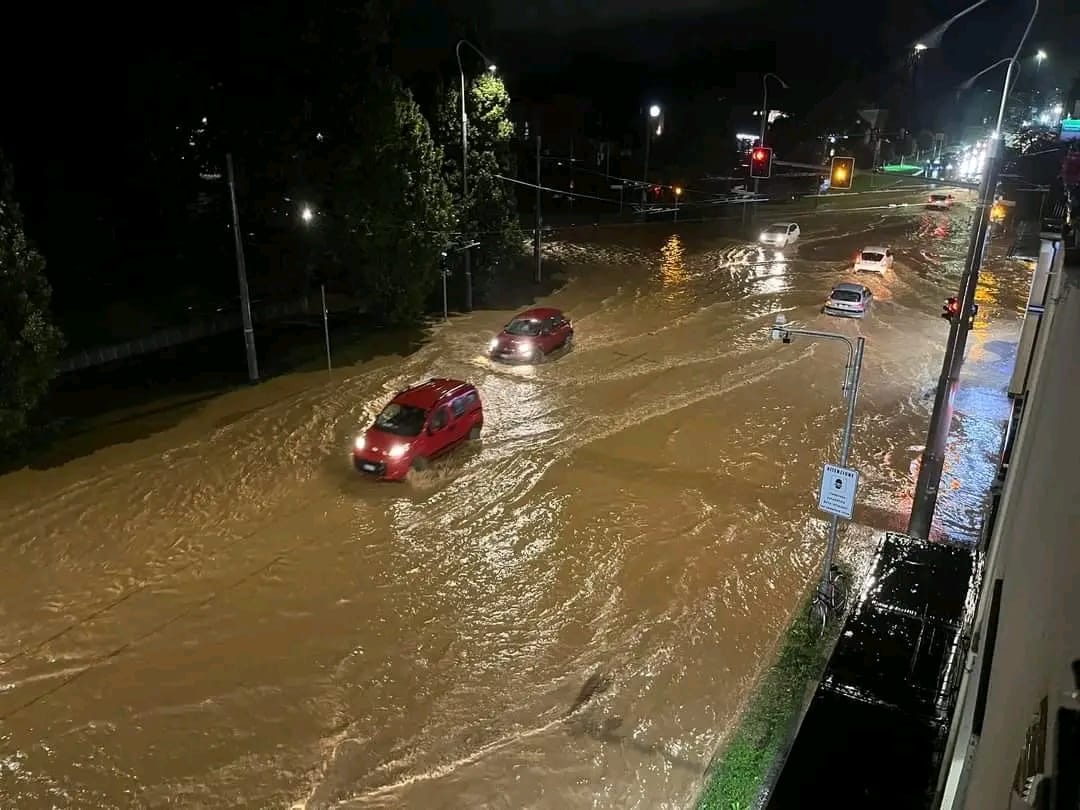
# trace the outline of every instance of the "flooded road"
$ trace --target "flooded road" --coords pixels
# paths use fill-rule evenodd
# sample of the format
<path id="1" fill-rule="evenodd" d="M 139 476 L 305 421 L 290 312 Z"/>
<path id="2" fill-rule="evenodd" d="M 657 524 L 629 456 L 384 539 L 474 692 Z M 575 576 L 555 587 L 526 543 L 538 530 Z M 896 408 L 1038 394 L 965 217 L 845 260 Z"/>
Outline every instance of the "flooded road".
<path id="1" fill-rule="evenodd" d="M 0 605 L 0 807 L 583 808 L 682 807 L 695 797 L 711 753 L 722 740 L 820 563 L 827 524 L 815 506 L 820 467 L 838 453 L 844 352 L 838 345 L 797 338 L 788 346 L 767 341 L 767 328 L 778 311 L 799 325 L 868 338 L 851 460 L 863 475 L 855 521 L 876 528 L 903 528 L 948 326 L 939 317 L 943 296 L 955 294 L 970 210 L 961 204 L 949 215 L 902 209 L 805 215 L 801 244 L 782 253 L 714 235 L 706 225 L 599 229 L 550 245 L 549 269 L 561 268 L 569 282 L 545 302 L 565 309 L 576 323 L 575 349 L 536 368 L 493 366 L 481 352 L 510 312 L 479 312 L 438 326 L 421 350 L 326 373 L 294 376 L 216 398 L 171 429 L 48 469 L 0 477 L 4 590 Z M 1027 267 L 995 260 L 984 280 L 938 530 L 971 537 L 981 497 L 970 485 L 990 477 L 1007 408 L 1002 395 L 1028 285 Z M 395 391 L 437 374 L 476 382 L 487 408 L 484 438 L 403 485 L 358 479 L 348 456 L 352 440 Z M 838 321 L 819 312 L 832 285 L 847 278 L 857 249 L 874 243 L 892 244 L 898 260 L 887 276 L 863 278 L 876 300 L 865 321 Z M 869 531 L 856 525 L 843 533 L 849 554 L 866 548 Z"/>

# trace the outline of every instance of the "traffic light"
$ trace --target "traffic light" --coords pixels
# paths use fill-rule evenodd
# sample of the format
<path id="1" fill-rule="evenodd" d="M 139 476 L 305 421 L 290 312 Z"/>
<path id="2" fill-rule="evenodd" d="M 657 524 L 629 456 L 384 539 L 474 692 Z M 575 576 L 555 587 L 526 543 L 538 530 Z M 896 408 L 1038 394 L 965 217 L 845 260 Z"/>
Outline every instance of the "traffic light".
<path id="1" fill-rule="evenodd" d="M 943 305 L 941 316 L 944 319 L 951 321 L 958 314 L 960 306 L 957 297 L 949 297 Z"/>
<path id="2" fill-rule="evenodd" d="M 853 157 L 833 157 L 831 164 L 830 187 L 836 189 L 850 189 L 852 186 L 852 181 L 854 173 L 855 161 Z"/>
<path id="3" fill-rule="evenodd" d="M 757 179 L 766 179 L 771 177 L 771 167 L 773 154 L 773 150 L 768 147 L 758 146 L 753 149 L 751 154 L 750 169 L 750 177 Z"/>

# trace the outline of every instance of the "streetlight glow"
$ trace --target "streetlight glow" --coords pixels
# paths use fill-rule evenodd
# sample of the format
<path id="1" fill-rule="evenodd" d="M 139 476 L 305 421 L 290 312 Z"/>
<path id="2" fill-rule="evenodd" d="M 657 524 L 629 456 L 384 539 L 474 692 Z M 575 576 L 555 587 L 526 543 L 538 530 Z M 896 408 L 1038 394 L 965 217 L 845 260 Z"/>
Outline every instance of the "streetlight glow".
<path id="1" fill-rule="evenodd" d="M 305 223 L 309 223 L 313 220 L 314 214 L 310 206 L 306 205 L 301 209 L 301 218 Z"/>
<path id="2" fill-rule="evenodd" d="M 927 50 L 928 46 L 920 42 L 921 43 L 916 43 L 913 47 L 914 51 L 918 53 Z"/>
<path id="3" fill-rule="evenodd" d="M 497 72 L 497 67 L 495 63 L 489 63 L 487 66 L 487 70 L 492 73 L 493 73 Z"/>
<path id="4" fill-rule="evenodd" d="M 658 118 L 661 114 L 661 109 L 659 105 L 653 104 L 649 109 L 649 113 L 650 117 L 654 118 Z"/>
<path id="5" fill-rule="evenodd" d="M 1046 52 L 1040 49 L 1036 55 L 1036 59 L 1040 62 L 1047 58 Z"/>
<path id="6" fill-rule="evenodd" d="M 680 186 L 676 186 L 674 189 L 674 193 L 677 197 L 682 195 L 683 190 Z"/>

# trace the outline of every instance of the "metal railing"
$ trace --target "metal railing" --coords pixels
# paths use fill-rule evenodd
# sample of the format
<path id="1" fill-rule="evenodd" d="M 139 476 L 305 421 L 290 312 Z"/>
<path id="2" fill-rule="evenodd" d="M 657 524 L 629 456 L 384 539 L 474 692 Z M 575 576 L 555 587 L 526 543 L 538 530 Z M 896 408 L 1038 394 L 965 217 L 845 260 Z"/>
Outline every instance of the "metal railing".
<path id="1" fill-rule="evenodd" d="M 118 343 L 91 348 L 61 359 L 57 366 L 57 374 L 64 374 L 177 346 L 234 330 L 239 330 L 241 326 L 241 316 L 239 311 L 233 313 L 223 313 L 207 319 L 161 330 L 138 338 Z M 288 301 L 257 304 L 252 308 L 254 321 L 263 323 L 295 315 L 308 315 L 321 314 L 321 306 L 316 297 L 304 296 Z M 355 308 L 358 304 L 350 299 L 335 297 L 328 311 L 340 312 Z"/>

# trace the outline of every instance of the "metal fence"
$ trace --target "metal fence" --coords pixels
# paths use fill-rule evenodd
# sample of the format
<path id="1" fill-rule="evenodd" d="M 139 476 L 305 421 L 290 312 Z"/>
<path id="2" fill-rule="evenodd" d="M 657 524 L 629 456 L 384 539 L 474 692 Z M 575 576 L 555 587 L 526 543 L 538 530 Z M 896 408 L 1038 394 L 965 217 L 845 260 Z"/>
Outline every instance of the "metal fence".
<path id="1" fill-rule="evenodd" d="M 229 314 L 220 314 L 208 319 L 162 330 L 142 337 L 120 343 L 92 348 L 64 358 L 58 364 L 57 373 L 63 374 L 157 351 L 241 328 L 241 318 L 239 311 Z M 295 315 L 321 314 L 318 295 L 303 297 L 289 301 L 258 303 L 252 305 L 252 315 L 255 322 L 267 322 Z M 339 312 L 357 308 L 357 303 L 345 297 L 334 296 L 327 302 L 328 312 Z"/>

